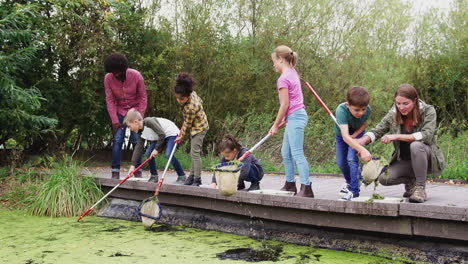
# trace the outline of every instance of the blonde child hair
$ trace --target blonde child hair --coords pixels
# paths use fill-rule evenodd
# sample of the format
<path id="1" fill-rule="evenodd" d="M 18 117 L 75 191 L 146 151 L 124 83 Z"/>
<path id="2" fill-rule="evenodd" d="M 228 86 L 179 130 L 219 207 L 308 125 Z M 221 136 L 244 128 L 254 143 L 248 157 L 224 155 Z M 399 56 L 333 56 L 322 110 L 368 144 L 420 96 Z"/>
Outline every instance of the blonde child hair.
<path id="1" fill-rule="evenodd" d="M 124 125 L 129 126 L 134 120 L 138 120 L 139 121 L 143 120 L 143 118 L 140 112 L 138 112 L 135 108 L 131 108 L 127 113 L 123 121 Z"/>
<path id="2" fill-rule="evenodd" d="M 298 56 L 296 52 L 293 52 L 293 50 L 287 46 L 283 45 L 279 45 L 281 46 L 276 47 L 273 52 L 277 58 L 282 58 L 286 61 L 293 67 L 297 64 L 298 58 Z"/>

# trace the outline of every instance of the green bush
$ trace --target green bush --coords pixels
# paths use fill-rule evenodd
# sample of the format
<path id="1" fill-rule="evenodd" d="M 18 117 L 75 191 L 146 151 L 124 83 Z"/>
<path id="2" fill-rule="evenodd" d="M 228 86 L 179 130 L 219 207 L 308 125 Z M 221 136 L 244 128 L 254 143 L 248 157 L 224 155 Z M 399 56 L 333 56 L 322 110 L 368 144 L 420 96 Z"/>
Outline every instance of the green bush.
<path id="1" fill-rule="evenodd" d="M 1 167 L 0 170 L 0 182 L 1 182 L 6 179 L 6 178 L 10 176 L 10 171 L 8 167 Z"/>
<path id="2" fill-rule="evenodd" d="M 95 183 L 93 177 L 87 177 L 81 176 L 82 167 L 83 163 L 73 160 L 71 156 L 66 156 L 61 160 L 53 165 L 52 172 L 49 177 L 40 188 L 38 195 L 35 198 L 29 209 L 32 214 L 37 215 L 43 215 L 56 217 L 63 216 L 74 216 L 79 215 L 87 209 L 104 195 L 100 188 Z"/>
<path id="3" fill-rule="evenodd" d="M 466 159 L 466 151 L 468 148 L 468 132 L 465 131 L 454 138 L 450 133 L 446 133 L 438 138 L 438 143 L 444 154 L 447 164 L 446 168 L 440 178 L 447 179 L 459 179 L 468 180 L 468 165 Z"/>

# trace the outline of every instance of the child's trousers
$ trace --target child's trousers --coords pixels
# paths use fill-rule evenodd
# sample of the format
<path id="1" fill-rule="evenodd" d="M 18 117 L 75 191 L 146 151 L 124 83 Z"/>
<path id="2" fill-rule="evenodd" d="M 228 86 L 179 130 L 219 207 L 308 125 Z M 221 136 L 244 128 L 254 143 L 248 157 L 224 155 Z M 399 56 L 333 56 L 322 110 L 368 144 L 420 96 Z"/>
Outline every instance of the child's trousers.
<path id="1" fill-rule="evenodd" d="M 338 166 L 343 174 L 349 189 L 353 194 L 354 197 L 358 197 L 360 192 L 359 185 L 360 172 L 359 169 L 359 159 L 356 151 L 345 142 L 341 136 L 336 135 L 336 161 Z M 358 139 L 364 135 L 364 131 L 357 137 Z"/>
<path id="2" fill-rule="evenodd" d="M 165 149 L 165 156 L 168 160 L 172 151 L 175 146 L 175 142 L 176 136 L 171 136 L 164 139 L 163 149 L 164 147 Z M 178 159 L 174 155 L 172 158 L 171 163 L 178 176 L 182 176 L 186 174 L 185 173 Z M 156 158 L 153 158 L 148 162 L 151 174 L 152 175 L 158 175 L 156 164 Z M 149 145 L 146 151 L 146 157 L 149 157 L 155 148 L 157 142 L 155 141 Z M 141 154 L 139 159 L 140 161 L 137 165 L 138 167 L 141 163 Z"/>
<path id="3" fill-rule="evenodd" d="M 200 178 L 201 176 L 202 163 L 201 158 L 202 147 L 204 138 L 206 136 L 207 130 L 205 130 L 191 137 L 191 155 L 192 161 L 190 175 L 193 175 L 195 179 L 196 178 Z"/>
<path id="4" fill-rule="evenodd" d="M 285 169 L 286 181 L 290 182 L 294 182 L 295 165 L 297 165 L 299 175 L 301 184 L 310 185 L 309 170 L 309 166 L 305 156 L 303 148 L 304 140 L 304 130 L 308 122 L 308 117 L 306 112 L 303 108 L 292 113 L 286 118 L 287 122 L 283 138 L 282 155 Z"/>

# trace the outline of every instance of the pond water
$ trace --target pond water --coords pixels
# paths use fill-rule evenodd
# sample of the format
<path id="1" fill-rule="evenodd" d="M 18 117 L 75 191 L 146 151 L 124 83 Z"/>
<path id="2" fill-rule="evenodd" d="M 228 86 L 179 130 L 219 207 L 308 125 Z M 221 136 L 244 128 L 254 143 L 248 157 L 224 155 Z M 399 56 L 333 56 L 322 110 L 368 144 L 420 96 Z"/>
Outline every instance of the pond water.
<path id="1" fill-rule="evenodd" d="M 224 233 L 176 226 L 156 225 L 150 230 L 144 230 L 142 223 L 100 217 L 88 216 L 79 222 L 74 218 L 56 218 L 31 216 L 22 211 L 13 211 L 0 208 L 0 263 L 40 264 L 45 263 L 160 263 L 208 264 L 219 263 L 280 263 L 303 264 L 307 263 L 338 264 L 344 263 L 365 264 L 379 264 L 402 263 L 376 257 L 345 252 L 328 250 L 273 241 L 262 241 L 240 236 Z"/>

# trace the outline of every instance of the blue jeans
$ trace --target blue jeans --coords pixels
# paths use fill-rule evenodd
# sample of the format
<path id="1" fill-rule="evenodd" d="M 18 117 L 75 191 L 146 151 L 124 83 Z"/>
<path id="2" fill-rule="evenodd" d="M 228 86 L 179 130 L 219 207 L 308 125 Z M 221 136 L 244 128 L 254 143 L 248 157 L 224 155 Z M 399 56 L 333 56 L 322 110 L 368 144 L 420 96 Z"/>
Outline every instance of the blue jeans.
<path id="1" fill-rule="evenodd" d="M 124 118 L 122 115 L 118 114 L 118 119 L 120 124 L 122 128 L 119 128 L 114 136 L 112 150 L 112 162 L 111 169 L 112 167 L 112 172 L 119 172 L 120 170 L 121 158 L 122 148 L 123 142 L 124 144 L 126 129 L 127 127 L 123 124 L 123 120 Z M 130 135 L 130 141 L 134 147 L 137 143 L 138 136 L 135 132 L 131 132 Z"/>
<path id="2" fill-rule="evenodd" d="M 282 152 L 283 160 L 285 169 L 286 179 L 287 182 L 295 182 L 294 176 L 295 168 L 295 163 L 297 166 L 301 184 L 308 185 L 310 184 L 309 173 L 309 166 L 304 154 L 303 146 L 304 142 L 304 130 L 308 121 L 308 117 L 305 109 L 301 109 L 294 112 L 286 118 L 287 122 L 283 139 Z"/>
<path id="3" fill-rule="evenodd" d="M 258 172 L 257 168 L 253 165 L 251 165 L 249 172 L 249 173 L 244 179 L 240 178 L 240 180 L 246 181 L 249 182 L 258 182 Z"/>
<path id="4" fill-rule="evenodd" d="M 164 139 L 163 148 L 165 148 L 165 156 L 168 160 L 172 151 L 175 146 L 175 142 L 176 136 L 171 136 Z M 176 171 L 178 176 L 182 176 L 186 174 L 185 173 L 179 161 L 178 160 L 174 155 L 172 158 L 171 163 L 174 168 Z M 156 166 L 155 157 L 148 162 L 150 169 L 151 175 L 158 175 L 157 169 Z M 146 157 L 149 157 L 154 149 L 157 143 L 157 141 L 155 141 L 149 145 L 146 151 Z M 141 155 L 139 159 L 140 161 L 141 159 Z M 139 166 L 140 162 L 139 162 L 137 166 Z"/>
<path id="5" fill-rule="evenodd" d="M 343 174 L 347 184 L 349 185 L 348 189 L 353 193 L 354 197 L 358 197 L 360 192 L 359 185 L 360 172 L 359 169 L 359 159 L 356 151 L 345 142 L 341 136 L 336 135 L 336 161 L 338 166 Z M 364 131 L 356 138 L 359 138 L 363 136 L 365 132 Z"/>

